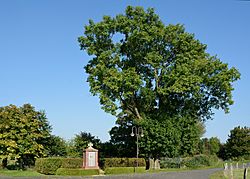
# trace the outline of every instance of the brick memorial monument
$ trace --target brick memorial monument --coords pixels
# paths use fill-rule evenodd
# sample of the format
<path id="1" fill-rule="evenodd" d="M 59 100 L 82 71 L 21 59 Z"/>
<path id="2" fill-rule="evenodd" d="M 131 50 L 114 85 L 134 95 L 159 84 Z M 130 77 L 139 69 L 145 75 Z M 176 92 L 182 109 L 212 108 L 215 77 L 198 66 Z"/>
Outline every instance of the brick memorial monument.
<path id="1" fill-rule="evenodd" d="M 91 143 L 89 143 L 88 146 L 88 148 L 84 150 L 83 155 L 83 168 L 86 169 L 99 169 L 98 162 L 98 150 L 93 148 L 93 144 Z"/>

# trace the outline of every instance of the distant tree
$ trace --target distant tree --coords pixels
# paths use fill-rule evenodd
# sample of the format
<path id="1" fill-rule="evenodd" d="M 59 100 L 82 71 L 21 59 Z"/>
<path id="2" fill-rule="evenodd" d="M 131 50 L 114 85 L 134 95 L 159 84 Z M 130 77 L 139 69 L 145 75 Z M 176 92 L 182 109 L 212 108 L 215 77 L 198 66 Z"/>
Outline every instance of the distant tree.
<path id="1" fill-rule="evenodd" d="M 209 153 L 212 155 L 217 155 L 220 149 L 221 145 L 220 140 L 216 137 L 211 137 L 209 140 L 209 145 L 210 145 L 209 149 Z"/>
<path id="2" fill-rule="evenodd" d="M 171 148 L 179 137 L 175 133 L 174 137 L 168 132 L 174 130 L 166 124 L 176 125 L 171 121 L 175 119 L 177 124 L 183 127 L 183 131 L 188 133 L 177 134 L 184 136 L 185 145 L 179 146 L 182 154 L 186 154 L 193 153 L 193 146 L 197 143 L 192 140 L 188 141 L 189 135 L 196 135 L 194 128 L 199 121 L 204 121 L 212 118 L 213 114 L 213 109 L 221 109 L 229 113 L 229 106 L 233 104 L 232 95 L 233 88 L 232 83 L 240 78 L 240 73 L 234 68 L 230 68 L 218 58 L 216 56 L 212 56 L 206 52 L 206 45 L 195 39 L 194 34 L 187 33 L 183 25 L 165 25 L 151 7 L 146 11 L 141 7 L 134 7 L 128 6 L 126 10 L 125 14 L 120 14 L 113 18 L 109 16 L 104 16 L 102 21 L 95 23 L 91 19 L 85 27 L 84 35 L 78 38 L 81 50 L 86 50 L 91 59 L 85 67 L 90 87 L 90 92 L 94 95 L 98 96 L 103 110 L 117 117 L 117 120 L 131 120 L 133 125 L 151 124 L 156 127 L 150 128 L 146 125 L 148 133 L 146 144 L 151 147 L 148 150 L 145 145 L 145 152 L 150 150 L 161 151 L 161 147 L 167 148 Z M 189 134 L 189 127 L 186 128 L 177 121 L 184 120 L 186 125 L 190 126 L 193 133 Z M 169 150 L 164 155 L 175 155 L 179 152 Z M 175 141 L 169 141 L 169 135 Z M 158 141 L 154 146 L 154 141 Z M 160 132 L 159 136 L 156 132 Z"/>
<path id="3" fill-rule="evenodd" d="M 100 139 L 96 138 L 96 137 L 91 135 L 90 133 L 84 132 L 80 132 L 79 134 L 75 135 L 75 136 L 69 144 L 69 148 L 68 155 L 74 157 L 82 157 L 83 153 L 83 150 L 87 148 L 87 147 L 90 142 L 93 143 L 93 144 L 96 149 L 100 149 L 101 143 Z"/>
<path id="4" fill-rule="evenodd" d="M 221 145 L 220 140 L 216 137 L 210 137 L 212 138 L 207 139 L 209 138 L 204 138 L 200 139 L 199 146 L 199 153 L 209 155 L 217 155 L 221 147 Z"/>
<path id="5" fill-rule="evenodd" d="M 245 126 L 246 127 L 242 127 L 238 126 L 239 127 L 235 127 L 232 131 L 231 129 L 229 137 L 225 145 L 225 150 L 227 160 L 228 159 L 242 158 L 246 158 L 250 159 L 250 128 Z"/>
<path id="6" fill-rule="evenodd" d="M 45 152 L 46 156 L 50 157 L 61 156 L 66 157 L 67 155 L 67 146 L 66 141 L 62 138 L 58 136 L 52 135 L 50 135 L 43 144 L 45 149 Z"/>
<path id="7" fill-rule="evenodd" d="M 17 159 L 19 164 L 21 168 L 25 167 L 26 165 L 30 165 L 34 163 L 35 157 L 40 157 L 45 155 L 44 151 L 44 147 L 42 141 L 49 138 L 51 130 L 51 127 L 48 122 L 44 111 L 36 111 L 34 107 L 29 104 L 25 104 L 20 107 L 16 107 L 15 105 L 11 105 L 0 108 L 0 158 L 7 160 L 8 159 Z"/>

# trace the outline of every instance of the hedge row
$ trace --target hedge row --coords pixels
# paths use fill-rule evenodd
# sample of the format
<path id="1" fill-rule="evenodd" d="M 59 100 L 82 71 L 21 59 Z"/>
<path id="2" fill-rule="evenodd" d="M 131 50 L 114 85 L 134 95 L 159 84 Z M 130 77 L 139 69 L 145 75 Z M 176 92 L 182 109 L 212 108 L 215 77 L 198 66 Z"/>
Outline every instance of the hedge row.
<path id="1" fill-rule="evenodd" d="M 105 169 L 105 168 L 114 167 L 135 167 L 137 164 L 137 158 L 105 158 L 101 160 L 100 165 L 101 167 Z M 138 167 L 145 167 L 146 165 L 145 159 L 143 158 L 138 158 Z"/>
<path id="2" fill-rule="evenodd" d="M 99 175 L 99 169 L 90 169 L 86 170 L 82 169 L 77 169 L 63 168 L 59 168 L 58 170 L 57 168 L 56 175 L 71 176 L 79 176 L 94 175 Z"/>
<path id="3" fill-rule="evenodd" d="M 121 174 L 136 173 L 145 173 L 146 170 L 145 167 L 137 167 L 139 168 L 135 167 L 110 167 L 105 169 L 105 174 Z"/>
<path id="4" fill-rule="evenodd" d="M 160 163 L 161 168 L 182 168 L 186 167 L 191 168 L 195 168 L 207 166 L 213 166 L 217 164 L 219 160 L 217 156 L 213 155 L 196 155 L 198 156 L 183 158 L 161 158 Z"/>
<path id="5" fill-rule="evenodd" d="M 52 175 L 56 174 L 57 169 L 61 168 L 81 168 L 82 166 L 83 160 L 79 158 L 57 158 L 54 157 L 50 158 L 42 158 L 36 159 L 35 166 L 36 171 L 40 173 L 48 175 Z"/>
<path id="6" fill-rule="evenodd" d="M 82 168 L 82 166 L 83 160 L 79 158 L 59 158 L 53 157 L 51 158 L 40 158 L 36 160 L 35 167 L 36 171 L 43 174 L 50 175 L 55 175 L 58 169 L 61 168 L 66 168 L 73 169 Z M 135 167 L 137 164 L 137 159 L 135 158 L 103 158 L 100 163 L 100 167 L 104 168 L 117 167 Z M 146 164 L 145 159 L 139 157 L 138 162 L 138 167 L 144 167 L 145 169 Z"/>

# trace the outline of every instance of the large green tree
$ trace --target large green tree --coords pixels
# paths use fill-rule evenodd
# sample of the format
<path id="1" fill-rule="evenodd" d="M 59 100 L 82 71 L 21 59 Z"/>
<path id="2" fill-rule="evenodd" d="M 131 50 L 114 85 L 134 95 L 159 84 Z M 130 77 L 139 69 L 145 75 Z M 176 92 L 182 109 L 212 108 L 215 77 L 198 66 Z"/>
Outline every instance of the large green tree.
<path id="1" fill-rule="evenodd" d="M 239 127 L 235 127 L 232 131 L 231 129 L 230 134 L 226 143 L 224 146 L 224 154 L 227 156 L 223 156 L 227 159 L 232 159 L 243 158 L 250 159 L 250 128 L 245 126 L 246 127 L 242 127 L 238 126 Z"/>
<path id="2" fill-rule="evenodd" d="M 138 124 L 146 120 L 150 121 L 153 120 L 162 121 L 170 119 L 174 119 L 179 120 L 184 118 L 194 121 L 193 125 L 212 118 L 213 113 L 213 109 L 221 109 L 229 113 L 229 106 L 233 103 L 231 91 L 233 90 L 232 83 L 241 77 L 239 73 L 235 68 L 230 68 L 218 58 L 207 53 L 206 50 L 206 45 L 195 39 L 194 35 L 186 32 L 183 25 L 165 25 L 151 7 L 146 11 L 140 7 L 134 7 L 128 6 L 126 10 L 125 14 L 120 14 L 113 18 L 109 16 L 104 16 L 102 21 L 96 23 L 90 20 L 88 25 L 86 25 L 84 35 L 78 38 L 81 49 L 87 51 L 91 58 L 85 67 L 86 73 L 89 73 L 88 79 L 90 90 L 93 95 L 98 95 L 102 109 L 114 115 L 120 120 L 128 119 Z"/>
<path id="3" fill-rule="evenodd" d="M 29 104 L 25 104 L 20 107 L 13 105 L 6 106 L 0 108 L 0 157 L 5 161 L 8 159 L 17 159 L 18 163 L 19 163 L 20 167 L 24 167 L 24 165 L 29 165 L 33 163 L 35 157 L 39 157 L 44 155 L 44 148 L 43 143 L 50 135 L 51 128 L 47 120 L 45 113 L 42 111 L 36 111 L 34 107 Z"/>

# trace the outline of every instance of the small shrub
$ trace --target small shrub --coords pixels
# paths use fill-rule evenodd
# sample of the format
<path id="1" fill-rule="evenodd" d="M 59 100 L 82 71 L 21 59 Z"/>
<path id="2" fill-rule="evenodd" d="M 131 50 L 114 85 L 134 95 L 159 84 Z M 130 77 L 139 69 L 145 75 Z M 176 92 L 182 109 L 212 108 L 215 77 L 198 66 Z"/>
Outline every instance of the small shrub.
<path id="1" fill-rule="evenodd" d="M 217 156 L 215 155 L 198 155 L 196 156 L 184 158 L 161 158 L 160 162 L 161 168 L 181 168 L 186 167 L 191 168 L 195 168 L 207 166 L 215 166 L 218 164 L 219 160 Z"/>
<path id="2" fill-rule="evenodd" d="M 99 175 L 99 169 L 75 169 L 63 168 L 59 168 L 58 170 L 57 168 L 56 175 L 71 176 L 80 176 L 95 175 Z"/>
<path id="3" fill-rule="evenodd" d="M 145 168 L 146 167 L 137 167 L 139 168 L 135 167 L 110 167 L 105 169 L 105 174 L 122 174 L 137 173 L 144 173 L 146 171 Z"/>
<path id="4" fill-rule="evenodd" d="M 211 166 L 216 165 L 217 162 L 218 164 L 218 160 L 217 156 L 213 155 L 209 156 L 205 155 L 197 155 L 197 156 L 186 158 L 185 158 L 183 162 L 185 162 L 182 164 L 189 168 L 195 168 L 207 166 Z"/>
<path id="5" fill-rule="evenodd" d="M 103 162 L 102 166 L 103 168 L 114 167 L 135 167 L 137 162 L 137 159 L 135 158 L 105 158 L 101 161 Z M 139 158 L 138 161 L 138 167 L 145 167 L 146 165 L 145 159 L 141 158 Z"/>
<path id="6" fill-rule="evenodd" d="M 61 168 L 82 168 L 83 164 L 83 159 L 81 158 L 64 158 L 63 157 L 62 162 Z"/>
<path id="7" fill-rule="evenodd" d="M 180 158 L 161 158 L 160 163 L 161 168 L 180 168 L 182 165 L 182 159 Z"/>
<path id="8" fill-rule="evenodd" d="M 62 158 L 40 158 L 36 160 L 35 165 L 35 170 L 40 173 L 48 175 L 54 175 L 56 173 L 57 169 L 61 167 L 62 163 Z"/>

